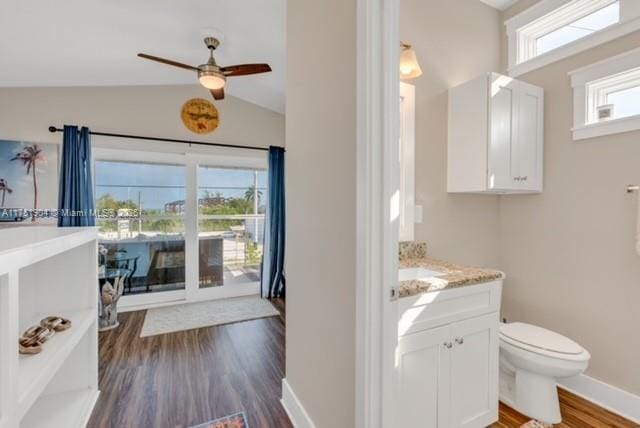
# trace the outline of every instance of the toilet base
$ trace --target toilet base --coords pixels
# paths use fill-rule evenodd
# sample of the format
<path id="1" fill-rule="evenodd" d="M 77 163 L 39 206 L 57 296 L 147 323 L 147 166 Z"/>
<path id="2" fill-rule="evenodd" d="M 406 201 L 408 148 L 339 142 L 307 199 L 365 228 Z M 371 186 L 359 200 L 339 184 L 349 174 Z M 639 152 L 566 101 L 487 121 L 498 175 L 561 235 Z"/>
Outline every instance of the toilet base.
<path id="1" fill-rule="evenodd" d="M 523 370 L 518 370 L 512 371 L 501 365 L 500 372 L 500 400 L 517 411 L 525 415 L 537 420 L 553 424 L 561 422 L 561 418 L 556 381 L 555 379 L 528 372 Z"/>

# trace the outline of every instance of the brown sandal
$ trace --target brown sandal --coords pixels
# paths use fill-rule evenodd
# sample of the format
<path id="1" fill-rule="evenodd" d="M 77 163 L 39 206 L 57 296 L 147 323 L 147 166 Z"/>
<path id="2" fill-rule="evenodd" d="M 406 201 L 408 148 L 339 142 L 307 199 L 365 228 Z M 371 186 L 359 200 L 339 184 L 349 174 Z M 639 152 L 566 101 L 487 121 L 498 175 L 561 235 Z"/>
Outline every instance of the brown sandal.
<path id="1" fill-rule="evenodd" d="M 33 338 L 21 338 L 19 341 L 19 354 L 32 355 L 40 353 L 42 350 L 42 345 Z"/>
<path id="2" fill-rule="evenodd" d="M 55 332 L 49 328 L 38 325 L 39 326 L 33 326 L 23 333 L 22 338 L 27 339 L 33 339 L 37 342 L 41 344 L 45 343 Z"/>
<path id="3" fill-rule="evenodd" d="M 56 332 L 61 332 L 66 330 L 71 327 L 71 321 L 65 318 L 57 316 L 50 316 L 41 320 L 40 324 L 41 326 L 52 330 Z"/>
<path id="4" fill-rule="evenodd" d="M 37 354 L 41 352 L 42 348 L 42 344 L 46 342 L 54 333 L 54 331 L 48 328 L 40 326 L 33 326 L 23 333 L 23 334 L 19 341 L 19 353 L 29 355 Z"/>

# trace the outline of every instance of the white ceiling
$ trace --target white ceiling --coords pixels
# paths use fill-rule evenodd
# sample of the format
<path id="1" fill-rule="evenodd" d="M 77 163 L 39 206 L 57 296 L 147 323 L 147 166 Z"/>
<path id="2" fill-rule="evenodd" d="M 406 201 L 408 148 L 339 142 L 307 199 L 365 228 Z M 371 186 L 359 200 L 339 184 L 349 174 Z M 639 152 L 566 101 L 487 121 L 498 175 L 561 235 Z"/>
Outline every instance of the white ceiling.
<path id="1" fill-rule="evenodd" d="M 216 52 L 216 59 L 221 66 L 245 63 L 268 62 L 274 71 L 263 75 L 230 78 L 226 93 L 283 113 L 285 102 L 285 50 L 286 0 L 17 0 L 6 3 L 0 16 L 0 86 L 83 86 L 192 84 L 197 83 L 196 73 L 137 58 L 136 53 L 142 52 L 194 65 L 205 63 L 209 54 L 203 42 L 203 29 L 218 29 L 224 37 L 222 44 Z"/>
<path id="2" fill-rule="evenodd" d="M 480 1 L 493 7 L 500 10 L 504 10 L 517 2 L 519 0 L 480 0 Z"/>

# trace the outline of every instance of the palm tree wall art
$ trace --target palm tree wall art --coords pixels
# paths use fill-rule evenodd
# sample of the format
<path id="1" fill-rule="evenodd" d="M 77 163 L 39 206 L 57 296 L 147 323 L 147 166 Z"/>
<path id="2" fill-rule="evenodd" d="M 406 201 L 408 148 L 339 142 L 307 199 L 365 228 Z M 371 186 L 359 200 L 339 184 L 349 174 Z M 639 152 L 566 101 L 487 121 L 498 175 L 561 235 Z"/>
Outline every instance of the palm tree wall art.
<path id="1" fill-rule="evenodd" d="M 12 161 L 18 160 L 22 162 L 23 166 L 26 167 L 26 173 L 28 176 L 31 172 L 33 183 L 33 189 L 34 193 L 33 206 L 34 213 L 32 216 L 32 221 L 36 222 L 36 213 L 38 206 L 38 191 L 37 168 L 38 164 L 46 162 L 46 158 L 41 148 L 36 144 L 29 145 L 15 155 L 11 160 Z"/>
<path id="2" fill-rule="evenodd" d="M 6 194 L 10 194 L 14 192 L 13 191 L 9 186 L 7 180 L 3 178 L 0 178 L 0 192 L 2 192 L 2 195 L 0 204 L 0 208 L 4 208 L 5 204 Z"/>

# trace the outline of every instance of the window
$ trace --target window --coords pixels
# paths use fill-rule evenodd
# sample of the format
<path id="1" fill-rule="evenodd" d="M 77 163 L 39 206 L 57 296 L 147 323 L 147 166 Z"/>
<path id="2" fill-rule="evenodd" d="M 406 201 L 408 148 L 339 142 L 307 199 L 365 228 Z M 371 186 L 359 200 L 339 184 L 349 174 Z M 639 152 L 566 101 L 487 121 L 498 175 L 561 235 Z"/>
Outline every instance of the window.
<path id="1" fill-rule="evenodd" d="M 613 118 L 623 118 L 638 115 L 640 115 L 640 79 L 636 79 L 635 86 L 630 88 L 612 92 L 607 95 L 605 103 L 614 106 L 613 114 Z"/>
<path id="2" fill-rule="evenodd" d="M 194 301 L 259 293 L 260 267 L 267 196 L 267 161 L 265 152 L 239 153 L 233 150 L 214 150 L 173 145 L 164 146 L 141 143 L 127 150 L 98 147 L 94 149 L 96 202 L 100 217 L 98 221 L 101 250 L 99 274 L 100 281 L 113 283 L 124 278 L 124 297 L 119 303 L 121 307 L 137 307 L 177 301 Z"/>
<path id="3" fill-rule="evenodd" d="M 102 250 L 100 275 L 103 280 L 112 282 L 119 277 L 125 277 L 124 295 L 154 292 L 185 289 L 185 233 L 184 210 L 171 209 L 177 202 L 185 200 L 185 167 L 180 165 L 119 161 L 99 161 L 95 163 L 96 207 L 100 215 L 98 219 L 99 241 Z"/>
<path id="4" fill-rule="evenodd" d="M 537 4 L 505 22 L 509 43 L 509 71 L 512 76 L 516 76 L 640 29 L 640 9 L 638 0 L 543 0 Z"/>
<path id="5" fill-rule="evenodd" d="M 570 73 L 574 90 L 574 139 L 581 139 L 640 129 L 640 49 L 636 49 L 626 53 L 583 68 Z"/>
<path id="6" fill-rule="evenodd" d="M 536 46 L 532 56 L 537 56 L 572 42 L 602 29 L 619 22 L 620 16 L 620 5 L 618 0 L 610 5 L 602 8 L 582 18 L 563 26 L 535 39 Z"/>
<path id="7" fill-rule="evenodd" d="M 262 258 L 265 213 L 266 209 L 267 176 L 266 170 L 205 166 L 199 165 L 198 170 L 198 216 L 199 266 L 199 287 L 204 288 L 260 282 L 260 266 Z"/>

